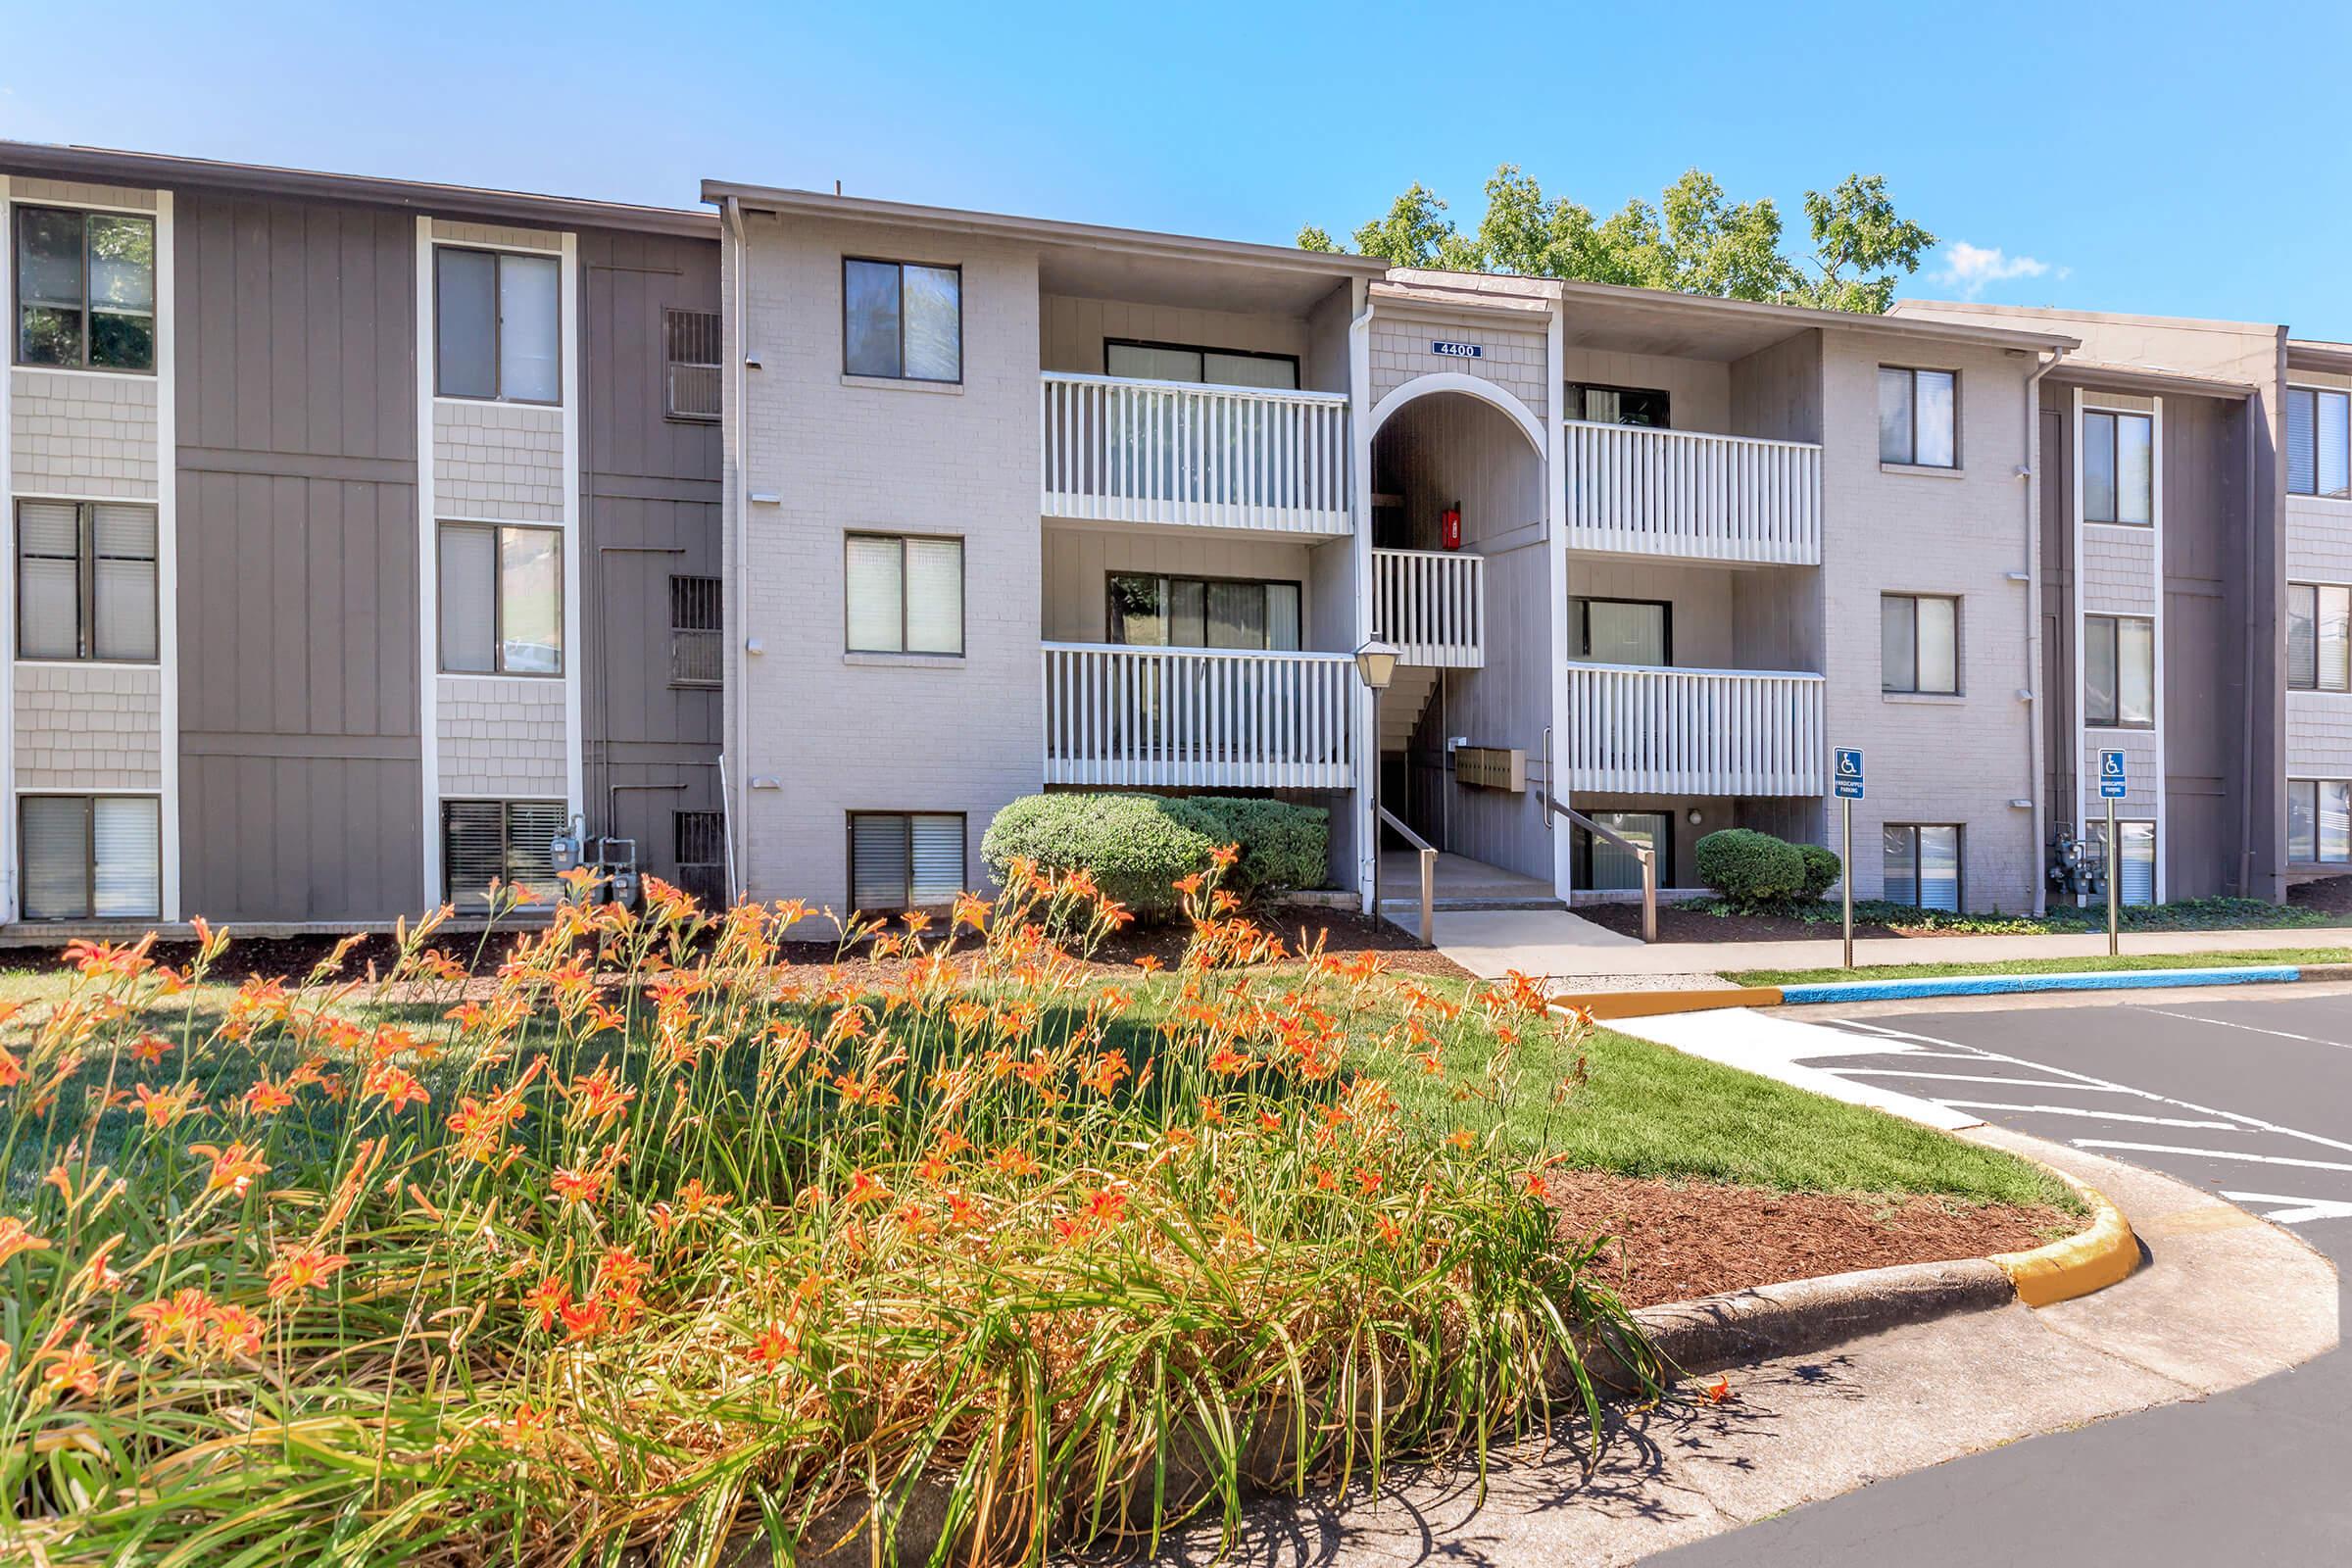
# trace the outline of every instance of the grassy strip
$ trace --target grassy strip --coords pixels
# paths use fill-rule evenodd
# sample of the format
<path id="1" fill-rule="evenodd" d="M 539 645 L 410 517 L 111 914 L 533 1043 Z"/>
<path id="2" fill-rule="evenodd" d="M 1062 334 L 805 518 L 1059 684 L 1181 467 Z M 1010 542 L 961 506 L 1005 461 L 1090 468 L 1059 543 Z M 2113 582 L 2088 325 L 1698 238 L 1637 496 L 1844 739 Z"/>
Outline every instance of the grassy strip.
<path id="1" fill-rule="evenodd" d="M 2041 916 L 1994 911 L 1940 911 L 1875 900 L 1860 900 L 1853 906 L 1856 925 L 1886 927 L 1910 933 L 1987 935 L 2051 935 L 2104 931 L 2106 920 L 2104 906 L 2054 907 Z M 2125 931 L 2156 932 L 2327 927 L 2348 924 L 2344 915 L 2303 906 L 2274 905 L 2260 900 L 2219 897 L 2123 908 L 2119 914 Z M 1841 906 L 1835 901 L 1823 900 L 1774 909 L 1775 913 L 1811 925 L 1836 926 L 1842 920 Z M 1726 916 L 1743 912 L 1723 899 L 1712 898 L 1690 901 L 1677 906 L 1689 912 Z"/>
<path id="2" fill-rule="evenodd" d="M 2160 954 L 2017 959 L 1970 962 L 1932 962 L 1867 965 L 1850 970 L 1837 967 L 1724 971 L 1724 978 L 1741 986 L 1773 986 L 1985 975 L 2013 975 L 2337 963 L 2352 961 L 2352 948 L 2288 948 L 2280 949 L 2184 954 Z"/>

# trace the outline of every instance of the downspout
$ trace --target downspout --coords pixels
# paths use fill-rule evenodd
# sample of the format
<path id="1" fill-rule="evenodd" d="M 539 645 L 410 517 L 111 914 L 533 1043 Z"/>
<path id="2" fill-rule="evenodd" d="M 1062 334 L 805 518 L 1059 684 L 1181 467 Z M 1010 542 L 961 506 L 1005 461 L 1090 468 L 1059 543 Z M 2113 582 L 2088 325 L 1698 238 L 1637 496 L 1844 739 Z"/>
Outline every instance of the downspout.
<path id="1" fill-rule="evenodd" d="M 737 329 L 730 372 L 733 382 L 729 423 L 733 454 L 735 560 L 733 577 L 737 605 L 733 622 L 735 642 L 728 652 L 728 662 L 735 676 L 736 736 L 739 753 L 748 753 L 750 712 L 749 678 L 751 661 L 745 650 L 750 564 L 747 433 L 748 361 L 749 354 L 746 274 L 748 256 L 740 204 L 734 196 L 725 198 L 723 214 L 733 245 L 730 313 Z M 742 811 L 735 810 L 735 791 L 748 789 L 749 774 L 739 754 L 730 769 L 722 741 L 720 771 L 727 840 L 730 903 L 746 896 L 750 862 L 750 827 L 747 793 Z"/>
<path id="2" fill-rule="evenodd" d="M 1374 635 L 1370 503 L 1371 448 L 1368 341 L 1374 307 L 1369 280 L 1364 280 L 1361 309 L 1354 313 L 1348 327 L 1349 391 L 1353 414 L 1350 427 L 1356 432 L 1350 461 L 1353 495 L 1351 505 L 1356 535 L 1354 549 L 1357 647 Z M 1380 825 L 1371 805 L 1381 758 L 1374 697 L 1356 682 L 1358 776 L 1356 817 L 1362 826 L 1355 850 L 1358 866 L 1361 912 L 1375 916 L 1377 863 Z"/>
<path id="3" fill-rule="evenodd" d="M 2258 652 L 2258 638 L 2267 632 L 2276 640 L 2285 608 L 2279 602 L 2284 563 L 2284 502 L 2273 417 L 2283 417 L 2288 328 L 2278 326 L 2270 387 L 2277 389 L 2280 402 L 2276 410 L 2265 393 L 2260 433 L 2274 454 L 2270 486 L 2260 489 L 2261 507 L 2272 548 L 2261 551 L 2253 524 L 2262 464 L 2252 398 L 2245 418 L 2246 469 L 2244 594 L 2244 699 L 2241 703 L 2240 896 L 2257 897 L 2254 884 L 2259 862 L 2253 839 L 2254 796 L 2259 772 L 2273 784 L 2272 847 L 2280 846 L 2279 819 L 2284 813 L 2284 684 L 2272 664 L 2273 680 L 2257 680 L 2266 666 Z M 2257 691 L 2274 713 L 2270 729 L 2272 765 L 2258 771 L 2255 760 L 2256 727 L 2254 710 Z M 2265 855 L 2278 896 L 2284 897 L 2284 857 Z M 2256 561 L 2267 560 L 2270 570 L 2257 575 Z"/>
<path id="4" fill-rule="evenodd" d="M 2041 454 L 2039 448 L 2039 393 L 2041 382 L 2063 360 L 2068 350 L 2059 347 L 2034 369 L 2027 379 L 2025 405 L 2026 467 L 2022 475 L 2027 491 L 2025 514 L 2025 566 L 2027 582 L 2027 689 L 2034 697 L 2025 705 L 2029 728 L 2030 776 L 2026 796 L 2032 801 L 2033 854 L 2047 856 L 2046 748 L 2044 710 L 2050 694 L 2044 689 L 2040 539 Z M 2041 861 L 2034 864 L 2034 913 L 2046 913 L 2047 879 Z M 2076 613 L 2080 614 L 2080 561 L 2074 564 L 2078 588 Z M 2081 760 L 2074 759 L 2078 775 Z"/>

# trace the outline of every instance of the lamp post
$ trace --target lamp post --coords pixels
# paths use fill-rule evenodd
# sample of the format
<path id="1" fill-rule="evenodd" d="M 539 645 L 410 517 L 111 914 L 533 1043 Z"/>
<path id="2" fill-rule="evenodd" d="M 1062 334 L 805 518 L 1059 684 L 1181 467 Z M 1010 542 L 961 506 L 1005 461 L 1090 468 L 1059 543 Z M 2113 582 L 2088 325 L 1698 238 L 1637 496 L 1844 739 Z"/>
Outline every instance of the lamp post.
<path id="1" fill-rule="evenodd" d="M 1373 864 L 1374 917 L 1379 917 L 1381 835 L 1380 796 L 1382 761 L 1380 747 L 1380 697 L 1392 681 L 1399 651 L 1390 644 L 1376 637 L 1366 640 L 1353 654 L 1357 674 L 1373 700 L 1369 741 L 1372 756 L 1370 771 L 1372 807 L 1370 828 Z"/>

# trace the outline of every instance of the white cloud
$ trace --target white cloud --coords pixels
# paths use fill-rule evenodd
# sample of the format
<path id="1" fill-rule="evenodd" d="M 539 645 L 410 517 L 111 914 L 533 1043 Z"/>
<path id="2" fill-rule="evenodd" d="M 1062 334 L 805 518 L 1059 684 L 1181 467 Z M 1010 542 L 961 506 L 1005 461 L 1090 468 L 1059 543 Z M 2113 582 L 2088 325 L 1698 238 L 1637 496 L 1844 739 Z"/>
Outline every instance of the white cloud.
<path id="1" fill-rule="evenodd" d="M 1957 288 L 1964 298 L 1977 298 L 1987 285 L 2019 278 L 2039 277 L 2054 271 L 2063 280 L 2072 270 L 2063 268 L 2053 270 L 2050 265 L 2028 255 L 2010 256 L 2001 247 L 1982 247 L 1957 240 L 1943 250 L 1943 266 L 1935 278 L 1943 285 Z"/>

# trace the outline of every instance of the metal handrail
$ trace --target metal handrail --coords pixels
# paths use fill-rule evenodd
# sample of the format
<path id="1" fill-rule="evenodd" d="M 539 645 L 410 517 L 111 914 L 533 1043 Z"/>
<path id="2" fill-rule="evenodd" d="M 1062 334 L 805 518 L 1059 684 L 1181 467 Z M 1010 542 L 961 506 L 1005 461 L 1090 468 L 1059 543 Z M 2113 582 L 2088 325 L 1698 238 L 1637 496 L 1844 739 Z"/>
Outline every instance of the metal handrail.
<path id="1" fill-rule="evenodd" d="M 1656 852 L 1654 847 L 1642 845 L 1604 826 L 1562 803 L 1547 792 L 1542 796 L 1548 812 L 1554 812 L 1569 819 L 1572 823 L 1635 856 L 1642 869 L 1642 940 L 1646 945 L 1657 942 L 1657 915 Z"/>
<path id="2" fill-rule="evenodd" d="M 1420 886 L 1420 935 L 1423 947 L 1434 948 L 1434 893 L 1435 871 L 1440 852 L 1396 815 L 1384 805 L 1378 808 L 1378 818 L 1404 839 L 1419 852 Z M 1378 848 L 1375 844 L 1374 866 L 1378 865 Z"/>

